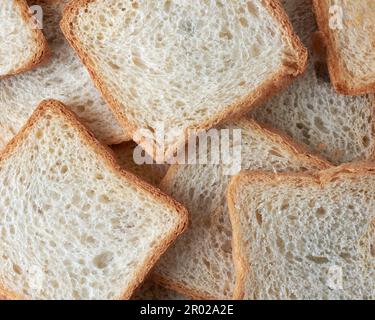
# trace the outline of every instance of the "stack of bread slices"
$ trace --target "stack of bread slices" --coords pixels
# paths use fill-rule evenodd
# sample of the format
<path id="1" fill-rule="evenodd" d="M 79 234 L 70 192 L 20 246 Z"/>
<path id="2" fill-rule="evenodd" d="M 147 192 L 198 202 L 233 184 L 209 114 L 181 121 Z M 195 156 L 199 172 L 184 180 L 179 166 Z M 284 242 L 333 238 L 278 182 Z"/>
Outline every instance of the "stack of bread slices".
<path id="1" fill-rule="evenodd" d="M 3 0 L 0 6 L 0 299 L 139 299 L 144 300 L 223 299 L 375 299 L 375 163 L 375 1 L 295 0 L 230 0 L 226 1 L 144 0 Z"/>

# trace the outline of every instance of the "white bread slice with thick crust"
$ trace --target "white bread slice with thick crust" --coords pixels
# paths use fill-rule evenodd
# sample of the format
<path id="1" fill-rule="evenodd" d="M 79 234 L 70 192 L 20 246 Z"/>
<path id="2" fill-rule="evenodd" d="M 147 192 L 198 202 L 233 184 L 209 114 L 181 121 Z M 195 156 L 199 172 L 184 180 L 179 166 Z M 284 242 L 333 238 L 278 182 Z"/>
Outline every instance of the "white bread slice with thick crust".
<path id="1" fill-rule="evenodd" d="M 153 279 L 166 286 L 194 299 L 233 299 L 235 282 L 235 273 L 232 255 L 232 231 L 227 207 L 226 192 L 231 177 L 226 175 L 225 165 L 201 165 L 172 165 L 159 187 L 189 209 L 190 227 L 171 247 L 155 266 Z M 279 172 L 284 171 L 302 171 L 326 168 L 330 165 L 323 160 L 308 154 L 305 149 L 298 146 L 285 136 L 279 134 L 273 130 L 261 126 L 252 120 L 241 119 L 221 127 L 218 129 L 241 130 L 242 140 L 242 155 L 240 165 L 243 170 L 256 169 Z"/>
<path id="2" fill-rule="evenodd" d="M 17 136 L 9 143 L 0 156 L 0 204 L 1 246 L 0 269 L 0 294 L 8 298 L 41 299 L 128 299 L 140 284 L 159 257 L 185 228 L 187 224 L 187 211 L 181 205 L 158 190 L 120 168 L 109 149 L 99 143 L 93 136 L 65 106 L 56 101 L 45 101 L 38 108 Z"/>
<path id="3" fill-rule="evenodd" d="M 254 111 L 252 115 L 257 121 L 266 123 L 287 133 L 297 142 L 308 146 L 311 151 L 322 156 L 335 164 L 340 164 L 355 161 L 372 161 L 375 157 L 375 100 L 374 95 L 369 95 L 353 97 L 337 94 L 330 82 L 326 62 L 326 56 L 324 44 L 318 33 L 311 0 L 282 0 L 285 9 L 293 25 L 295 31 L 309 51 L 309 59 L 307 69 L 304 75 L 295 80 L 292 85 L 280 94 L 272 98 Z M 360 1 L 353 1 L 353 3 L 363 3 Z"/>
<path id="4" fill-rule="evenodd" d="M 121 122 L 124 128 L 132 134 L 133 140 L 142 145 L 149 154 L 156 158 L 156 145 L 165 147 L 163 160 L 170 158 L 178 148 L 183 147 L 191 130 L 208 129 L 222 121 L 244 113 L 287 84 L 305 69 L 307 52 L 293 32 L 287 17 L 278 1 L 274 0 L 206 1 L 201 0 L 192 2 L 181 0 L 152 1 L 144 0 L 135 2 L 127 0 L 73 0 L 66 9 L 61 25 L 63 32 L 88 69 L 96 85 Z"/>
<path id="5" fill-rule="evenodd" d="M 27 4 L 25 0 L 1 0 L 0 5 L 0 79 L 12 75 L 27 71 L 35 67 L 49 57 L 49 51 L 47 42 L 41 30 L 34 27 L 31 19 L 32 17 Z"/>
<path id="6" fill-rule="evenodd" d="M 132 300 L 189 300 L 188 298 L 180 294 L 175 291 L 168 289 L 158 284 L 151 280 L 146 280 L 141 286 L 141 287 L 136 290 L 132 297 Z"/>
<path id="7" fill-rule="evenodd" d="M 371 0 L 352 1 L 348 0 L 313 0 L 318 26 L 324 37 L 325 43 L 327 47 L 327 59 L 331 80 L 335 88 L 339 93 L 349 95 L 359 95 L 369 93 L 375 93 L 375 2 Z"/>
<path id="8" fill-rule="evenodd" d="M 119 163 L 123 169 L 128 171 L 136 175 L 145 181 L 155 186 L 159 186 L 160 183 L 168 171 L 169 165 L 165 164 L 155 164 L 157 163 L 149 164 L 154 161 L 146 154 L 144 160 L 148 163 L 141 164 L 137 164 L 134 159 L 135 153 L 134 155 L 135 150 L 138 146 L 134 141 L 130 141 L 117 145 L 111 146 L 111 150 L 112 149 Z"/>
<path id="9" fill-rule="evenodd" d="M 235 297 L 249 299 L 366 299 L 375 300 L 375 167 L 371 164 L 349 164 L 312 174 L 276 174 L 261 172 L 242 173 L 234 178 L 229 186 L 228 199 L 234 237 L 234 255 L 236 263 L 237 276 Z"/>
<path id="10" fill-rule="evenodd" d="M 28 5 L 40 5 L 43 10 L 43 31 L 48 40 L 52 55 L 51 59 L 46 63 L 31 71 L 12 77 L 0 81 L 0 126 L 0 150 L 15 135 L 26 122 L 41 101 L 47 99 L 56 99 L 68 105 L 71 110 L 76 113 L 95 135 L 99 140 L 106 144 L 114 144 L 129 140 L 129 136 L 125 134 L 112 112 L 101 98 L 99 93 L 93 84 L 87 71 L 67 42 L 59 28 L 59 24 L 64 6 L 68 3 L 68 0 L 30 0 Z"/>

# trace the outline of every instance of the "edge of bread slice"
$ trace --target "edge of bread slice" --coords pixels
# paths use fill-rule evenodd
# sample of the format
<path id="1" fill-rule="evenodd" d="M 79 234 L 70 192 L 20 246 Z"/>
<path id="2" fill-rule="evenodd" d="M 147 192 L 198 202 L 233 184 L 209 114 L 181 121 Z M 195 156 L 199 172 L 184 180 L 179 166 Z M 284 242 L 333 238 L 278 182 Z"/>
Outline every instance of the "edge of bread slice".
<path id="1" fill-rule="evenodd" d="M 186 124 L 179 130 L 179 134 L 174 136 L 169 143 L 165 144 L 166 148 L 163 159 L 159 159 L 155 147 L 159 141 L 154 141 L 158 138 L 146 139 L 139 135 L 138 130 L 148 129 L 149 124 L 143 125 L 137 120 L 131 121 L 124 110 L 125 106 L 114 96 L 112 91 L 108 89 L 104 80 L 100 78 L 100 73 L 96 68 L 96 64 L 93 57 L 89 56 L 75 33 L 74 25 L 77 16 L 81 14 L 83 8 L 96 1 L 94 0 L 73 0 L 66 8 L 60 25 L 66 37 L 90 72 L 94 82 L 101 92 L 104 98 L 111 107 L 125 129 L 132 134 L 133 140 L 144 147 L 144 148 L 151 156 L 157 160 L 169 160 L 177 150 L 182 147 L 188 138 L 189 131 L 194 130 L 208 129 L 225 120 L 235 116 L 239 116 L 248 112 L 250 108 L 260 104 L 271 94 L 273 94 L 290 84 L 293 79 L 302 73 L 305 69 L 307 61 L 307 51 L 299 39 L 294 32 L 287 16 L 278 0 L 266 0 L 261 3 L 269 13 L 275 21 L 279 23 L 280 33 L 288 50 L 278 70 L 276 70 L 257 87 L 249 89 L 250 92 L 230 102 L 225 102 L 223 106 L 218 107 L 216 112 L 205 116 L 200 120 L 196 119 Z M 156 129 L 151 127 L 151 133 Z"/>
<path id="2" fill-rule="evenodd" d="M 13 156 L 20 156 L 16 154 L 17 150 L 28 137 L 32 133 L 36 135 L 36 140 L 41 135 L 40 130 L 36 130 L 39 120 L 50 119 L 53 117 L 58 117 L 63 121 L 64 125 L 74 129 L 73 135 L 76 135 L 80 142 L 86 146 L 89 152 L 93 153 L 108 170 L 112 176 L 118 178 L 120 182 L 128 183 L 131 187 L 140 192 L 139 197 L 150 198 L 153 202 L 165 207 L 167 211 L 175 215 L 172 227 L 166 231 L 162 238 L 158 239 L 158 243 L 154 245 L 153 251 L 147 253 L 147 256 L 142 264 L 142 267 L 135 271 L 133 278 L 126 285 L 126 287 L 118 298 L 129 299 L 133 292 L 142 282 L 154 264 L 173 241 L 185 230 L 188 221 L 186 209 L 179 203 L 156 188 L 144 182 L 132 174 L 122 169 L 117 163 L 110 149 L 96 140 L 93 135 L 80 121 L 75 114 L 66 108 L 62 103 L 55 100 L 47 100 L 42 102 L 19 133 L 7 145 L 0 155 L 0 165 L 4 165 Z M 7 289 L 0 282 L 0 293 L 10 299 L 23 298 L 21 294 L 13 293 Z"/>
<path id="3" fill-rule="evenodd" d="M 324 38 L 327 51 L 327 62 L 332 83 L 336 91 L 342 94 L 349 95 L 361 95 L 369 93 L 375 93 L 375 17 L 374 13 L 375 9 L 375 4 L 372 0 L 348 1 L 345 3 L 328 0 L 313 0 L 315 14 L 318 26 Z M 358 37 L 357 40 L 350 41 L 345 37 Z M 364 48 L 356 48 L 355 46 L 361 44 Z M 351 6 L 351 12 L 347 12 L 348 6 Z M 362 68 L 366 68 L 366 73 L 363 72 Z M 330 26 L 332 22 L 337 25 Z"/>
<path id="4" fill-rule="evenodd" d="M 225 165 L 221 164 L 195 165 L 186 165 L 172 165 L 160 185 L 161 189 L 181 203 L 188 209 L 190 221 L 189 229 L 171 246 L 156 265 L 153 272 L 153 279 L 162 285 L 194 299 L 213 300 L 232 299 L 235 281 L 231 242 L 232 238 L 232 232 L 226 200 L 226 191 L 231 177 L 225 174 Z M 330 167 L 329 163 L 319 157 L 309 154 L 306 148 L 295 143 L 288 137 L 271 128 L 260 125 L 250 118 L 243 118 L 223 125 L 218 129 L 241 130 L 242 137 L 241 166 L 243 170 L 254 169 L 272 171 L 305 171 L 318 170 Z"/>
<path id="5" fill-rule="evenodd" d="M 261 256 L 250 258 L 246 246 L 255 241 L 249 240 L 248 234 L 259 234 L 260 239 L 256 239 L 272 257 L 271 250 L 276 257 L 268 264 L 272 270 L 283 267 L 287 268 L 283 261 L 277 261 L 276 254 L 273 249 L 266 250 L 270 243 L 262 237 L 261 225 L 265 223 L 270 227 L 269 220 L 265 218 L 261 209 L 250 212 L 256 225 L 253 231 L 241 218 L 242 206 L 239 202 L 239 198 L 244 196 L 244 187 L 251 185 L 255 190 L 260 184 L 260 189 L 251 194 L 256 196 L 261 193 L 265 194 L 273 188 L 277 188 L 290 195 L 285 195 L 285 198 L 294 197 L 293 190 L 288 191 L 287 187 L 298 188 L 310 187 L 318 192 L 324 193 L 324 188 L 330 185 L 334 188 L 341 181 L 346 179 L 349 183 L 358 177 L 371 175 L 375 177 L 375 168 L 373 164 L 368 162 L 359 162 L 339 166 L 315 172 L 303 173 L 273 173 L 257 171 L 242 172 L 231 180 L 227 193 L 229 212 L 233 230 L 233 237 L 234 257 L 236 268 L 236 276 L 235 299 L 278 299 L 282 298 L 307 299 L 303 296 L 297 296 L 298 292 L 287 286 L 280 288 L 272 286 L 271 293 L 261 292 L 260 283 L 256 283 L 255 279 L 258 275 L 252 273 L 251 260 L 258 262 L 267 257 Z M 359 237 L 352 240 L 362 246 L 361 241 L 368 237 L 365 247 L 370 253 L 362 252 L 365 266 L 371 270 L 370 261 L 366 261 L 365 256 L 371 255 L 375 264 L 375 215 L 370 213 L 367 216 L 370 227 L 360 234 L 353 232 L 349 237 L 355 234 Z M 316 198 L 311 198 L 309 204 L 312 210 L 316 210 L 315 217 L 322 223 L 324 218 L 330 215 L 339 220 L 343 220 L 338 211 L 330 212 L 324 208 L 325 202 Z M 328 269 L 329 263 L 328 258 L 319 256 L 318 250 L 308 247 L 313 254 L 307 257 L 306 264 Z M 311 298 L 318 297 L 326 299 L 336 298 L 341 295 L 345 296 L 344 290 L 330 288 L 328 282 L 326 283 L 329 293 L 311 292 L 307 289 L 311 294 Z M 268 195 L 266 200 L 263 196 L 260 205 L 269 210 L 267 200 L 272 197 L 275 207 L 281 206 L 281 210 L 288 210 L 289 205 L 274 198 L 276 189 Z M 282 237 L 273 241 L 277 247 L 287 251 L 287 245 L 284 238 L 277 230 L 273 230 L 273 235 Z M 291 220 L 298 219 L 298 213 L 307 209 L 303 207 L 295 210 L 297 214 L 284 223 L 292 229 L 299 222 Z M 346 251 L 340 254 L 342 262 L 355 257 L 348 257 Z M 320 223 L 319 232 L 328 234 L 336 229 L 325 230 Z M 292 259 L 302 267 L 304 263 L 292 254 Z M 355 204 L 351 202 L 347 202 L 349 210 L 354 210 Z M 310 279 L 299 279 L 305 287 Z M 324 252 L 328 255 L 333 254 L 329 246 Z M 348 282 L 350 274 L 342 274 Z M 294 235 L 298 239 L 301 234 L 305 234 L 300 229 L 300 234 Z M 261 271 L 266 274 L 270 270 L 266 268 Z M 338 241 L 345 235 L 341 234 L 336 240 Z M 313 224 L 312 220 L 308 220 L 307 224 Z M 375 292 L 373 288 L 372 300 L 375 296 Z M 316 273 L 310 274 L 315 277 L 319 277 Z M 350 286 L 344 284 L 344 288 L 348 289 Z M 259 203 L 253 203 L 254 209 Z M 319 281 L 324 281 L 321 274 Z M 264 275 L 259 275 L 265 281 Z M 273 225 L 275 229 L 278 222 Z M 359 212 L 354 212 L 355 217 Z M 288 256 L 284 253 L 280 256 Z M 367 218 L 362 217 L 360 221 Z M 272 212 L 267 212 L 269 216 Z M 335 223 L 334 228 L 338 228 Z M 309 253 L 308 248 L 305 253 Z M 329 270 L 326 275 L 328 278 Z"/>
<path id="6" fill-rule="evenodd" d="M 23 27 L 28 29 L 29 37 L 30 35 L 33 39 L 29 42 L 33 42 L 33 47 L 23 48 L 23 50 L 29 50 L 27 58 L 23 61 L 19 61 L 13 65 L 13 67 L 9 66 L 8 70 L 4 74 L 0 74 L 0 79 L 15 75 L 32 69 L 42 63 L 46 59 L 50 58 L 50 52 L 47 41 L 44 36 L 41 30 L 36 28 L 32 28 L 30 21 L 31 17 L 31 13 L 26 0 L 12 0 L 14 7 L 14 9 L 19 10 L 20 19 L 22 20 Z M 27 44 L 31 46 L 31 43 Z"/>

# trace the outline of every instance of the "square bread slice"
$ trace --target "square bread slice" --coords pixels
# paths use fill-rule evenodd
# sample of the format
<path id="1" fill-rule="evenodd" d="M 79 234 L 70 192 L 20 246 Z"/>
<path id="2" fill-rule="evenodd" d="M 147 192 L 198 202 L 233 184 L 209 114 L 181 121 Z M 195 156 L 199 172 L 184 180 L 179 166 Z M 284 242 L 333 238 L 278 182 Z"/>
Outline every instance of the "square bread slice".
<path id="1" fill-rule="evenodd" d="M 129 136 L 125 134 L 111 110 L 101 98 L 99 93 L 93 84 L 87 71 L 67 42 L 59 27 L 59 22 L 61 18 L 63 8 L 70 1 L 66 0 L 55 1 L 51 0 L 31 0 L 29 4 L 40 5 L 43 10 L 43 31 L 47 38 L 52 52 L 52 57 L 47 63 L 29 72 L 5 79 L 0 82 L 0 149 L 15 135 L 26 122 L 41 101 L 47 99 L 55 99 L 63 102 L 82 119 L 84 123 L 95 135 L 101 141 L 106 144 L 114 144 L 129 140 Z"/>
<path id="2" fill-rule="evenodd" d="M 10 298 L 37 299 L 127 299 L 144 279 L 150 269 L 165 250 L 185 228 L 187 223 L 187 212 L 180 204 L 126 171 L 121 170 L 109 150 L 98 142 L 66 107 L 56 101 L 46 101 L 41 104 L 21 131 L 6 147 L 0 157 L 0 253 L 0 295 L 5 293 Z"/>
<path id="3" fill-rule="evenodd" d="M 36 28 L 33 24 L 31 19 L 32 17 L 27 4 L 25 0 L 1 0 L 0 5 L 0 79 L 7 76 L 14 75 L 32 69 L 49 56 L 49 51 L 47 42 L 41 30 Z"/>
<path id="4" fill-rule="evenodd" d="M 154 279 L 167 287 L 178 291 L 195 299 L 232 299 L 234 294 L 235 276 L 232 254 L 232 230 L 227 207 L 226 192 L 230 177 L 225 165 L 206 164 L 196 165 L 172 165 L 159 187 L 189 209 L 190 227 L 171 247 L 156 265 L 154 272 Z M 256 169 L 279 172 L 284 171 L 306 171 L 329 167 L 328 163 L 307 153 L 304 149 L 296 145 L 286 137 L 259 125 L 252 120 L 242 119 L 218 128 L 227 129 L 231 132 L 235 130 L 241 130 L 241 166 L 243 170 Z M 231 148 L 235 142 L 230 140 Z"/>
<path id="5" fill-rule="evenodd" d="M 306 51 L 293 32 L 288 19 L 278 1 L 270 0 L 209 1 L 199 0 L 192 2 L 183 0 L 165 1 L 142 0 L 138 1 L 118 0 L 74 0 L 66 8 L 61 25 L 63 32 L 90 72 L 97 86 L 120 120 L 123 127 L 131 132 L 134 141 L 142 145 L 149 154 L 158 160 L 169 159 L 175 151 L 184 145 L 191 131 L 209 128 L 226 119 L 243 113 L 288 83 L 305 69 Z M 155 149 L 162 149 L 161 156 Z"/>
<path id="6" fill-rule="evenodd" d="M 332 82 L 336 90 L 340 93 L 348 95 L 359 95 L 369 93 L 375 93 L 375 0 L 362 0 L 358 1 L 344 0 L 339 1 L 333 0 L 313 0 L 318 26 L 323 35 L 327 49 L 329 70 Z"/>
<path id="7" fill-rule="evenodd" d="M 251 115 L 258 121 L 266 123 L 287 133 L 296 141 L 309 147 L 311 151 L 321 155 L 336 165 L 354 161 L 370 161 L 375 159 L 375 133 L 374 129 L 375 117 L 375 101 L 374 94 L 354 97 L 337 94 L 329 80 L 329 74 L 327 70 L 324 42 L 318 34 L 311 0 L 281 0 L 288 14 L 295 31 L 308 49 L 310 55 L 306 72 L 282 93 L 272 98 L 265 104 L 254 110 Z M 353 3 L 362 3 L 362 1 L 353 1 Z"/>
<path id="8" fill-rule="evenodd" d="M 154 163 L 153 159 L 146 154 L 144 152 L 142 148 L 138 146 L 135 142 L 131 141 L 116 145 L 110 146 L 116 157 L 118 162 L 124 170 L 126 170 L 136 175 L 145 181 L 155 186 L 159 186 L 160 183 L 168 171 L 169 165 L 165 164 L 158 164 Z M 141 148 L 142 152 L 142 160 L 147 162 L 143 164 L 137 164 L 133 158 L 139 153 L 135 153 L 137 147 Z"/>
<path id="9" fill-rule="evenodd" d="M 228 198 L 234 237 L 234 255 L 237 269 L 236 298 L 255 299 L 305 299 L 309 300 L 334 299 L 375 299 L 375 167 L 371 164 L 347 165 L 313 174 L 276 174 L 260 172 L 243 173 L 233 179 L 229 187 Z"/>

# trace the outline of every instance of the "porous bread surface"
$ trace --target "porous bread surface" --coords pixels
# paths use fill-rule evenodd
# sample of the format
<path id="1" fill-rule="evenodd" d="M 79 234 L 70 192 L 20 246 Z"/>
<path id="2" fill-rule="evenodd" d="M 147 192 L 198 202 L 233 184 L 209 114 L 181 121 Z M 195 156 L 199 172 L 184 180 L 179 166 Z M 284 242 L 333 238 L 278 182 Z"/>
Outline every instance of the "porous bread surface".
<path id="1" fill-rule="evenodd" d="M 227 208 L 226 193 L 231 176 L 225 175 L 224 165 L 173 165 L 159 187 L 185 206 L 189 210 L 190 227 L 168 250 L 157 264 L 154 271 L 155 277 L 159 282 L 184 294 L 199 299 L 231 299 L 234 293 L 235 275 L 232 253 L 232 231 Z M 285 138 L 267 129 L 261 127 L 252 120 L 243 119 L 226 125 L 222 127 L 230 130 L 242 129 L 242 160 L 241 165 L 243 170 L 249 169 L 253 170 L 258 169 L 274 171 L 304 171 L 328 167 L 327 163 L 309 155 L 302 149 L 295 145 Z"/>
<path id="2" fill-rule="evenodd" d="M 94 133 L 98 139 L 109 144 L 118 143 L 128 139 L 110 109 L 101 98 L 98 92 L 92 83 L 88 73 L 66 41 L 59 28 L 59 23 L 63 8 L 68 1 L 62 1 L 30 1 L 29 4 L 40 4 L 43 10 L 43 29 L 52 51 L 52 57 L 47 63 L 29 72 L 5 79 L 0 81 L 0 125 L 1 147 L 13 137 L 24 124 L 42 100 L 52 98 L 57 99 L 67 104 L 84 122 Z"/>
<path id="3" fill-rule="evenodd" d="M 242 261 L 243 265 L 237 285 L 237 296 L 247 299 L 370 299 L 375 299 L 375 198 L 374 194 L 375 174 L 374 168 L 364 169 L 355 169 L 340 168 L 332 172 L 321 173 L 316 177 L 305 175 L 274 175 L 262 173 L 253 173 L 243 174 L 232 182 L 229 193 L 229 199 L 235 235 L 234 246 L 238 247 L 239 255 L 235 258 Z"/>
<path id="4" fill-rule="evenodd" d="M 180 294 L 175 291 L 167 289 L 158 284 L 151 280 L 146 280 L 134 293 L 131 300 L 189 300 L 188 298 Z"/>
<path id="5" fill-rule="evenodd" d="M 106 99 L 120 117 L 124 126 L 132 131 L 134 140 L 142 144 L 150 154 L 154 155 L 151 144 L 159 140 L 155 138 L 145 142 L 135 134 L 136 129 L 146 129 L 151 133 L 165 128 L 166 156 L 180 144 L 189 128 L 206 128 L 237 112 L 247 110 L 253 102 L 268 93 L 265 87 L 280 86 L 284 76 L 288 78 L 300 73 L 304 67 L 304 50 L 292 33 L 282 11 L 277 9 L 276 1 L 198 1 L 190 2 L 181 0 L 149 1 L 108 0 L 96 1 L 77 0 L 72 2 L 66 11 L 61 26 L 66 36 L 90 71 Z"/>
<path id="6" fill-rule="evenodd" d="M 0 252 L 0 286 L 26 299 L 109 299 L 128 298 L 166 247 L 183 229 L 186 220 L 184 209 L 155 189 L 143 184 L 133 176 L 119 169 L 110 154 L 85 131 L 72 114 L 55 102 L 46 102 L 36 112 L 26 127 L 6 148 L 0 159 Z"/>
<path id="7" fill-rule="evenodd" d="M 137 164 L 134 159 L 134 152 L 138 145 L 132 141 L 130 142 L 125 142 L 121 144 L 111 146 L 111 148 L 114 152 L 118 161 L 122 168 L 131 172 L 139 177 L 145 181 L 155 186 L 158 186 L 163 178 L 166 174 L 169 167 L 169 165 L 163 164 L 155 164 L 157 163 L 148 164 L 154 161 L 142 150 L 142 158 L 148 163 L 141 164 Z"/>
<path id="8" fill-rule="evenodd" d="M 314 4 L 317 15 L 317 19 L 320 29 L 325 35 L 329 53 L 329 60 L 330 72 L 333 83 L 338 91 L 345 94 L 354 94 L 375 93 L 375 2 L 371 0 L 354 1 L 344 0 L 337 1 L 331 0 L 315 0 Z M 338 8 L 332 11 L 331 15 L 330 12 L 330 8 Z"/>
<path id="9" fill-rule="evenodd" d="M 312 35 L 317 29 L 310 0 L 283 0 L 282 2 L 290 18 L 296 32 L 309 50 L 310 56 L 306 72 L 282 93 L 272 98 L 266 103 L 255 110 L 251 115 L 258 121 L 267 123 L 287 133 L 298 142 L 306 145 L 314 152 L 320 154 L 335 164 L 339 164 L 359 160 L 370 160 L 374 158 L 375 149 L 374 128 L 374 117 L 375 99 L 373 95 L 354 97 L 345 96 L 337 94 L 330 84 L 328 72 L 325 73 L 325 57 L 320 57 L 320 53 L 322 44 L 316 44 L 317 48 L 313 47 Z"/>
<path id="10" fill-rule="evenodd" d="M 1 23 L 0 34 L 0 78 L 8 75 L 12 75 L 30 69 L 40 62 L 48 51 L 45 40 L 40 30 L 33 29 L 32 24 L 29 19 L 28 6 L 24 0 L 4 0 L 0 2 L 0 19 Z"/>

